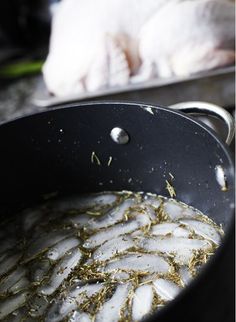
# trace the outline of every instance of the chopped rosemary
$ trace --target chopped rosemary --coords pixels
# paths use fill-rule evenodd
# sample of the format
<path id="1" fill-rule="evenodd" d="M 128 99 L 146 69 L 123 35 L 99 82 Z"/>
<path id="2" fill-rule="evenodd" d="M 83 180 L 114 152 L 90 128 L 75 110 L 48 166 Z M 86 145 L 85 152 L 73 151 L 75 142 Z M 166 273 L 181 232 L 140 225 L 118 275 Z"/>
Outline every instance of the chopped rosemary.
<path id="1" fill-rule="evenodd" d="M 166 181 L 166 189 L 167 189 L 169 193 L 171 198 L 176 197 L 176 193 L 174 188 L 167 179 Z"/>
<path id="2" fill-rule="evenodd" d="M 93 151 L 91 155 L 91 163 L 95 163 L 100 166 L 101 166 L 101 163 L 98 157 L 94 151 Z"/>
<path id="3" fill-rule="evenodd" d="M 16 236 L 21 236 L 14 250 L 9 250 L 9 256 L 14 256 L 16 250 L 22 253 L 18 260 L 0 278 L 0 300 L 7 301 L 15 292 L 4 286 L 5 281 L 16 278 L 10 274 L 23 273 L 23 282 L 16 294 L 23 294 L 26 290 L 28 295 L 22 306 L 22 311 L 27 308 L 25 315 L 20 320 L 27 320 L 29 316 L 38 321 L 45 321 L 50 313 L 56 315 L 64 309 L 73 308 L 61 321 L 68 321 L 73 319 L 73 313 L 84 312 L 93 322 L 111 300 L 113 306 L 117 305 L 112 300 L 119 286 L 124 285 L 128 287 L 124 297 L 117 308 L 117 322 L 131 322 L 133 318 L 133 305 L 137 288 L 143 285 L 149 285 L 148 289 L 153 292 L 151 298 L 149 314 L 155 311 L 167 303 L 162 297 L 154 286 L 158 279 L 163 279 L 178 288 L 183 288 L 185 283 L 182 273 L 186 269 L 190 276 L 194 277 L 198 273 L 199 269 L 213 254 L 218 245 L 204 235 L 199 235 L 197 230 L 185 223 L 166 207 L 169 201 L 177 205 L 177 210 L 181 209 L 183 216 L 190 210 L 194 215 L 191 220 L 209 225 L 212 230 L 221 237 L 223 233 L 223 229 L 199 211 L 182 203 L 150 193 L 124 191 L 115 193 L 107 192 L 92 195 L 88 203 L 88 195 L 83 199 L 70 200 L 67 207 L 63 204 L 50 200 L 38 209 L 40 217 L 35 219 L 33 209 L 16 218 L 23 221 L 14 225 L 14 220 L 8 223 Z M 193 243 L 205 244 L 204 248 L 194 249 L 182 261 L 175 246 L 179 238 L 184 248 Z M 167 249 L 150 248 L 145 248 L 146 243 L 156 241 L 160 244 L 165 240 L 168 245 Z M 172 198 L 176 196 L 175 190 L 172 184 L 174 176 L 169 172 L 170 179 L 166 181 L 168 191 Z M 151 258 L 159 259 L 163 266 L 163 270 L 158 271 Z M 91 154 L 91 163 L 102 165 L 95 152 Z M 49 295 L 40 293 L 44 287 L 49 289 L 55 285 L 55 290 Z M 79 256 L 66 261 L 74 252 L 78 252 Z M 175 227 L 178 233 L 185 231 L 184 237 L 175 235 Z M 13 311 L 7 318 L 11 318 L 20 311 Z M 107 165 L 110 166 L 112 159 L 110 155 Z M 25 287 L 24 278 L 29 283 Z M 184 239 L 189 240 L 185 247 Z M 125 266 L 119 266 L 122 260 Z M 23 230 L 27 231 L 22 237 Z M 168 230 L 162 232 L 163 227 Z M 96 243 L 89 243 L 96 239 Z M 153 205 L 149 200 L 154 200 Z M 125 209 L 124 204 L 129 204 Z"/>
<path id="4" fill-rule="evenodd" d="M 108 162 L 107 164 L 108 168 L 111 164 L 113 159 L 112 156 L 109 156 Z"/>

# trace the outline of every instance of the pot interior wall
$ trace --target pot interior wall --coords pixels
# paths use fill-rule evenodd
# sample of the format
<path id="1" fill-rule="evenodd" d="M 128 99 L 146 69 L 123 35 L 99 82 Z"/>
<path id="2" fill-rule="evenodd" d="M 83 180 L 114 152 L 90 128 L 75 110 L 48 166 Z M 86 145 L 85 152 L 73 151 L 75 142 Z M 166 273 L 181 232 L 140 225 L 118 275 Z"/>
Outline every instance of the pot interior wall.
<path id="1" fill-rule="evenodd" d="M 0 202 L 0 213 L 5 216 L 7 211 L 40 199 L 46 194 L 56 192 L 60 195 L 78 192 L 89 192 L 109 190 L 118 190 L 147 191 L 169 196 L 166 187 L 166 180 L 170 180 L 170 172 L 174 177 L 173 184 L 176 190 L 178 199 L 196 207 L 209 215 L 218 223 L 227 224 L 230 220 L 233 209 L 233 165 L 228 152 L 224 145 L 215 138 L 214 134 L 186 116 L 163 108 L 148 110 L 138 104 L 96 103 L 57 109 L 37 114 L 7 123 L 0 126 L 0 149 L 1 153 L 0 164 L 1 173 Z M 110 131 L 117 126 L 126 130 L 130 137 L 129 143 L 122 145 L 113 142 L 110 136 Z M 215 175 L 215 165 L 223 165 L 228 184 L 228 191 L 222 192 Z M 100 160 L 100 166 L 96 160 L 90 162 L 93 151 Z"/>

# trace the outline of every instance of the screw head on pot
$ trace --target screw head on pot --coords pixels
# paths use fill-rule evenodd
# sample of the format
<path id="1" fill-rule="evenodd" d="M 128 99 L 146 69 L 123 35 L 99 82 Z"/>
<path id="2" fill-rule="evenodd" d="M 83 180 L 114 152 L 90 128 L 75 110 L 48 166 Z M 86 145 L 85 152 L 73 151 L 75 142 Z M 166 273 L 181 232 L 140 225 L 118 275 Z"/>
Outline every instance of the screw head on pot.
<path id="1" fill-rule="evenodd" d="M 118 144 L 126 144 L 128 143 L 130 138 L 129 137 L 128 133 L 123 129 L 118 127 L 116 127 L 111 130 L 110 135 L 113 141 Z"/>

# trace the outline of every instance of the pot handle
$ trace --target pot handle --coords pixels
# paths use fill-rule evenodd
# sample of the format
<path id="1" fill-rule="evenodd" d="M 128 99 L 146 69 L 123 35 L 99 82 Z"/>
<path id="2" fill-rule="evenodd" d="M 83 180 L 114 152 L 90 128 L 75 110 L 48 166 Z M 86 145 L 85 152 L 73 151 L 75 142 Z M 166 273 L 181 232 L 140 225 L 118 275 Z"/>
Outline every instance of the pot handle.
<path id="1" fill-rule="evenodd" d="M 186 101 L 188 102 L 184 102 L 171 105 L 169 107 L 175 110 L 176 110 L 193 114 L 214 116 L 222 120 L 223 120 L 227 127 L 227 136 L 225 142 L 228 146 L 231 143 L 234 137 L 235 131 L 234 124 L 234 120 L 230 113 L 223 108 L 217 105 L 211 103 L 198 101 Z"/>

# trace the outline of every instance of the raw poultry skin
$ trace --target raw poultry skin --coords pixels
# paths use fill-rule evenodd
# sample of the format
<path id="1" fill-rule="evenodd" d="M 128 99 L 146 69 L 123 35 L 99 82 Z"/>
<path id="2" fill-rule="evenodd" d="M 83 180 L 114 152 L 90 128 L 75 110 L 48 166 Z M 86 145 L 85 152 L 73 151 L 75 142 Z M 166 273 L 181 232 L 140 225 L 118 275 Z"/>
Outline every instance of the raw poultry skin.
<path id="1" fill-rule="evenodd" d="M 182 76 L 234 63 L 235 58 L 234 43 L 234 26 L 235 4 L 229 1 L 219 0 L 191 0 L 187 1 L 163 0 L 69 0 L 63 0 L 53 18 L 49 52 L 48 56 L 43 68 L 44 78 L 49 92 L 57 96 L 76 95 L 89 91 L 94 91 L 114 86 L 124 86 L 131 82 L 140 82 L 156 77 Z"/>
<path id="2" fill-rule="evenodd" d="M 229 2 L 208 0 L 198 1 L 189 0 L 191 1 L 172 2 L 165 6 L 159 11 L 145 24 L 140 33 L 139 50 L 140 57 L 143 63 L 143 74 L 149 68 L 156 77 L 169 77 L 174 75 L 181 76 L 186 76 L 190 74 L 231 64 L 233 64 L 235 59 L 234 42 L 234 21 L 235 17 L 234 4 Z"/>

